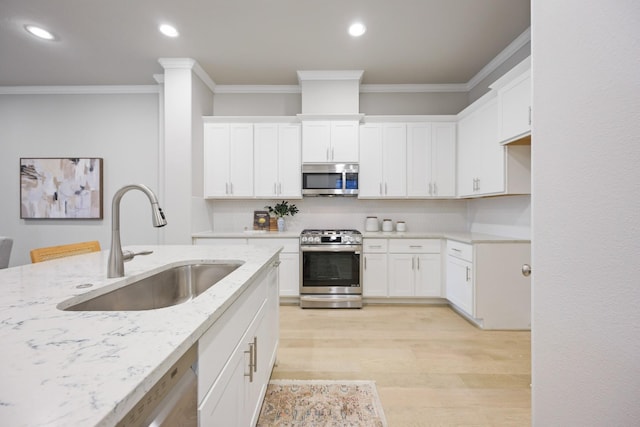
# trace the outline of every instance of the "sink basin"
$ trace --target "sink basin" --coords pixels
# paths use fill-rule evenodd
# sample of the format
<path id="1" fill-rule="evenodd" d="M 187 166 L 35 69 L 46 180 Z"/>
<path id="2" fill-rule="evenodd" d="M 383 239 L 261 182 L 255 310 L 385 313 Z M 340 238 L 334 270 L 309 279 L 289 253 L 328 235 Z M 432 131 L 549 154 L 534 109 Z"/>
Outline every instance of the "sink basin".
<path id="1" fill-rule="evenodd" d="M 178 305 L 197 297 L 239 267 L 243 262 L 227 262 L 223 263 L 212 263 L 192 264 L 174 267 L 115 290 L 63 308 L 65 302 L 61 303 L 58 307 L 66 311 L 126 311 L 149 310 Z"/>

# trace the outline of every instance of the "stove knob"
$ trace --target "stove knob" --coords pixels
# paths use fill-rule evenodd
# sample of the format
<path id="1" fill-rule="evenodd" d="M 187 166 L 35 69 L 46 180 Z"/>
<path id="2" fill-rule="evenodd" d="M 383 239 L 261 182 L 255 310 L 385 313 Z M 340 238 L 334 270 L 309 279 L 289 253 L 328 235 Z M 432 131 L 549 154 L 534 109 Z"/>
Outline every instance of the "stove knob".
<path id="1" fill-rule="evenodd" d="M 344 236 L 343 239 L 345 243 L 352 243 L 352 237 L 350 236 Z"/>
<path id="2" fill-rule="evenodd" d="M 320 244 L 321 243 L 321 239 L 320 236 L 316 236 L 313 238 L 313 242 L 317 244 Z"/>
<path id="3" fill-rule="evenodd" d="M 307 242 L 307 238 L 306 236 L 302 236 L 301 239 L 301 243 L 305 243 Z"/>
<path id="4" fill-rule="evenodd" d="M 355 236 L 355 238 L 354 239 L 356 244 L 361 244 L 362 240 L 361 236 Z"/>

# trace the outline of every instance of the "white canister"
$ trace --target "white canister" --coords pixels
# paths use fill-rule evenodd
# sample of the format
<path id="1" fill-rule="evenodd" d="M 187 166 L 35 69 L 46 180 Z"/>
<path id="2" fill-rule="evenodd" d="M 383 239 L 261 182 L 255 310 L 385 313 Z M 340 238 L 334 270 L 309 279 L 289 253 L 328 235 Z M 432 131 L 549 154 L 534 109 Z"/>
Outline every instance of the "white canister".
<path id="1" fill-rule="evenodd" d="M 396 231 L 401 232 L 405 232 L 406 230 L 406 225 L 405 221 L 397 221 L 396 226 Z"/>
<path id="2" fill-rule="evenodd" d="M 375 232 L 379 231 L 379 225 L 378 218 L 375 216 L 368 216 L 365 221 L 365 231 L 371 232 Z"/>
<path id="3" fill-rule="evenodd" d="M 384 219 L 382 223 L 382 231 L 385 232 L 389 232 L 393 231 L 393 223 L 391 219 Z"/>

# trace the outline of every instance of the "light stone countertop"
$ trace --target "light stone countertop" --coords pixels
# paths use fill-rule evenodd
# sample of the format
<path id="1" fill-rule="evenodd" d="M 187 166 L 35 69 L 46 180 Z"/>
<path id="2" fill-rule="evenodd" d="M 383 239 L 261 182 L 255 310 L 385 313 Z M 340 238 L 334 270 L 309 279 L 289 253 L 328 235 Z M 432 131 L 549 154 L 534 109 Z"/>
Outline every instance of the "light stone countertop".
<path id="1" fill-rule="evenodd" d="M 481 233 L 442 231 L 416 232 L 415 231 L 401 232 L 365 232 L 363 232 L 363 238 L 407 239 L 429 238 L 440 239 L 448 239 L 470 244 L 479 243 L 530 243 L 530 239 L 517 237 L 503 236 Z M 299 238 L 301 230 L 295 231 L 273 232 L 248 231 L 232 232 L 199 232 L 192 235 L 193 238 Z"/>
<path id="2" fill-rule="evenodd" d="M 143 397 L 145 393 L 202 335 L 242 292 L 251 281 L 274 261 L 280 248 L 245 245 L 229 246 L 145 246 L 126 247 L 135 251 L 151 249 L 155 253 L 125 263 L 125 278 L 110 279 L 106 277 L 108 251 L 93 253 L 0 270 L 0 337 L 2 344 L 0 355 L 0 419 L 3 426 L 113 426 Z M 99 290 L 115 289 L 173 266 L 214 260 L 239 260 L 245 263 L 197 298 L 176 306 L 146 311 L 85 312 L 61 311 L 56 306 L 67 299 Z M 90 289 L 76 289 L 77 284 L 93 283 Z"/>

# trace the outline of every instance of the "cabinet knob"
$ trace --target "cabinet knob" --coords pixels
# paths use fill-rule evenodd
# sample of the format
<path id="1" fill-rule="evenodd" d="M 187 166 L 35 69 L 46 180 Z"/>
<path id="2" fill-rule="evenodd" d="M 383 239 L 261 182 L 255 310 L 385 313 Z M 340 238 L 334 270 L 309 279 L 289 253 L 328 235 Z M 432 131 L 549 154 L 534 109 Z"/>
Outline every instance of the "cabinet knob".
<path id="1" fill-rule="evenodd" d="M 532 269 L 530 265 L 528 264 L 523 264 L 522 267 L 522 272 L 523 276 L 528 277 L 531 275 L 532 271 Z"/>

